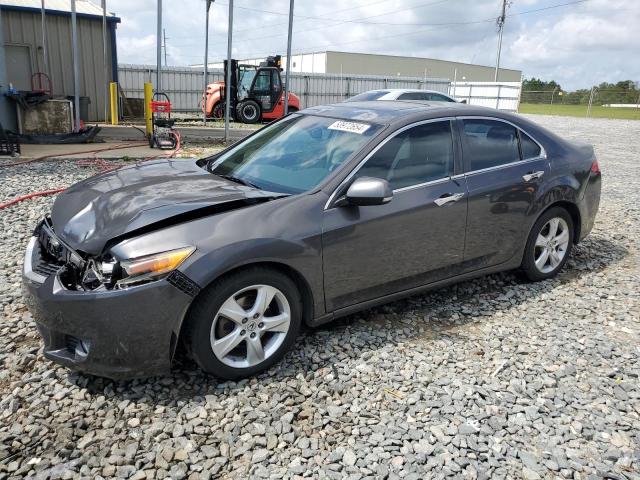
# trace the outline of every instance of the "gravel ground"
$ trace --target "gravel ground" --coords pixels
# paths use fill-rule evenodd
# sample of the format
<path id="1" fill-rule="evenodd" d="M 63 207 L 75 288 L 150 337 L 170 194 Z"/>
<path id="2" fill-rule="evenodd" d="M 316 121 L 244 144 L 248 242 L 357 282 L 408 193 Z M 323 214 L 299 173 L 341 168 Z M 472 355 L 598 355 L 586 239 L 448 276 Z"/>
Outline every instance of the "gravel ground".
<path id="1" fill-rule="evenodd" d="M 36 330 L 20 296 L 20 266 L 29 231 L 51 206 L 52 198 L 34 199 L 0 211 L 0 307 L 3 313 L 0 334 L 0 477 L 52 478 L 295 478 L 515 478 L 640 479 L 640 196 L 640 122 L 552 117 L 531 117 L 565 136 L 594 142 L 604 175 L 603 198 L 596 226 L 590 237 L 576 248 L 565 270 L 554 280 L 530 285 L 511 273 L 493 275 L 354 315 L 302 336 L 289 356 L 266 374 L 245 381 L 221 383 L 201 373 L 186 360 L 168 377 L 120 383 L 73 374 L 43 359 Z M 49 162 L 0 170 L 0 199 L 73 182 L 93 173 L 69 163 Z"/>

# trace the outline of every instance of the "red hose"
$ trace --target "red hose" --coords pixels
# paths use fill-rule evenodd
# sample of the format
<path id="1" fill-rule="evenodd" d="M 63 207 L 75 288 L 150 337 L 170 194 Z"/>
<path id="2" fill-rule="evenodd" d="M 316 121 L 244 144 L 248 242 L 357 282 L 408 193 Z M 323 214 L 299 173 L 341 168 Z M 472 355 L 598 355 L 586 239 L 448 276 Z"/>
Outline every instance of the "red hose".
<path id="1" fill-rule="evenodd" d="M 139 144 L 137 143 L 133 144 L 121 144 L 107 148 L 95 149 L 87 151 L 78 152 L 60 153 L 52 154 L 9 164 L 4 163 L 0 163 L 0 166 L 5 167 L 16 166 L 43 160 L 48 158 L 61 156 L 91 153 L 95 154 L 104 151 L 119 149 L 130 148 Z M 93 167 L 97 168 L 102 172 L 107 172 L 128 165 L 124 163 L 115 164 L 102 159 L 94 158 L 92 159 L 83 159 L 76 163 L 80 166 Z M 31 193 L 23 196 L 18 197 L 6 202 L 0 204 L 0 209 L 2 209 L 34 197 L 50 195 L 64 191 L 67 187 Z M 175 131 L 171 133 L 176 138 L 176 149 L 168 156 L 172 157 L 181 149 L 181 137 L 179 132 Z"/>
<path id="2" fill-rule="evenodd" d="M 61 192 L 67 188 L 59 188 L 57 189 L 48 190 L 37 192 L 32 193 L 19 197 L 15 198 L 7 202 L 0 203 L 0 209 L 3 209 L 7 207 L 18 203 L 28 199 L 40 196 L 44 196 L 53 194 Z"/>

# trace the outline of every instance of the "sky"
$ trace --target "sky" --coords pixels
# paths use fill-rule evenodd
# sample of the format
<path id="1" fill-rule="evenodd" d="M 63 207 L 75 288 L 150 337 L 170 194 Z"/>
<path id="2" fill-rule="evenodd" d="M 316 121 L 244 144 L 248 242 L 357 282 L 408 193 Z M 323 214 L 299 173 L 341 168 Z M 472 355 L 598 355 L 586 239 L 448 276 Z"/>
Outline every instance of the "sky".
<path id="1" fill-rule="evenodd" d="M 295 0 L 292 48 L 293 54 L 329 50 L 425 57 L 495 66 L 498 36 L 496 22 L 503 0 L 359 0 L 339 1 Z M 640 0 L 510 0 L 504 30 L 501 66 L 522 70 L 525 76 L 557 81 L 566 90 L 586 88 L 604 81 L 640 80 Z M 286 53 L 289 0 L 234 0 L 232 56 L 239 59 Z M 204 59 L 205 0 L 164 0 L 163 5 L 163 21 L 167 39 L 167 64 L 177 66 L 202 64 Z M 117 30 L 119 63 L 156 64 L 156 0 L 107 0 L 107 9 L 122 18 Z M 209 62 L 216 62 L 227 56 L 228 0 L 216 0 L 210 10 Z"/>

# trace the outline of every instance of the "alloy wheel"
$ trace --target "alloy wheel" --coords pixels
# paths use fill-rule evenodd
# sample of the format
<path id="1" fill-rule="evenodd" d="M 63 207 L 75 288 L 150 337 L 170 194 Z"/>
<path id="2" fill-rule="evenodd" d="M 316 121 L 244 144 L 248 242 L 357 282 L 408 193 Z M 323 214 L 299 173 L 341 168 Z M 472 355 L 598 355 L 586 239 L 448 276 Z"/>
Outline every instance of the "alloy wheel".
<path id="1" fill-rule="evenodd" d="M 541 272 L 546 274 L 556 270 L 566 256 L 570 237 L 568 224 L 562 217 L 554 217 L 544 224 L 536 239 L 534 247 L 534 262 L 537 269 Z"/>
<path id="2" fill-rule="evenodd" d="M 211 327 L 210 338 L 211 347 L 216 358 L 226 365 L 236 368 L 246 368 L 254 366 L 264 361 L 276 352 L 284 341 L 290 326 L 291 316 L 291 308 L 285 295 L 278 289 L 269 285 L 252 285 L 237 292 L 227 299 L 222 305 L 215 316 Z"/>

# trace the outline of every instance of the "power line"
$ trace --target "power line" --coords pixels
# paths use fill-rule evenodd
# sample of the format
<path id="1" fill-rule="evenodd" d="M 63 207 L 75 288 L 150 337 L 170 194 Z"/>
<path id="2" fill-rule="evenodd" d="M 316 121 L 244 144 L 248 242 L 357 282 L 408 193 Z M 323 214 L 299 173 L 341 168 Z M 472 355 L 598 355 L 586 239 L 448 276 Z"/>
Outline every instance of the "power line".
<path id="1" fill-rule="evenodd" d="M 397 34 L 381 36 L 376 36 L 377 39 L 395 38 L 405 36 L 410 36 L 447 27 L 456 27 L 487 23 L 495 21 L 495 17 L 483 19 L 461 22 L 452 22 L 440 24 L 415 24 L 418 25 L 427 25 L 436 27 Z M 535 13 L 577 4 L 585 3 L 592 0 L 574 0 L 569 2 L 508 14 L 505 18 Z M 314 50 L 319 49 L 369 41 L 371 39 L 363 39 L 345 42 L 337 42 L 314 46 L 302 47 L 296 54 L 313 52 Z M 395 12 L 386 12 L 386 13 L 345 21 L 340 21 L 340 24 L 345 23 L 350 23 L 379 16 L 388 15 Z M 284 34 L 278 34 L 274 35 L 239 40 L 235 43 L 243 41 L 254 41 L 272 37 L 282 36 Z M 240 57 L 264 56 L 266 54 L 262 52 L 256 53 L 236 54 Z M 339 25 L 338 24 L 327 27 L 319 27 L 312 29 L 306 29 L 301 32 L 306 32 L 323 28 L 328 28 Z M 362 22 L 369 25 L 384 25 L 384 23 Z M 399 26 L 411 26 L 412 24 L 403 23 L 405 24 L 393 24 Z M 444 2 L 430 2 L 431 5 Z M 216 3 L 217 5 L 221 5 L 221 3 Z M 430 5 L 426 3 L 424 6 Z M 415 7 L 407 7 L 410 9 Z M 294 33 L 301 33 L 299 31 Z"/>

